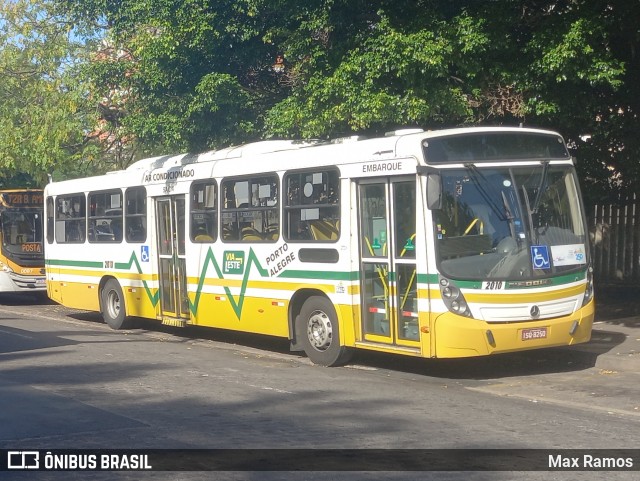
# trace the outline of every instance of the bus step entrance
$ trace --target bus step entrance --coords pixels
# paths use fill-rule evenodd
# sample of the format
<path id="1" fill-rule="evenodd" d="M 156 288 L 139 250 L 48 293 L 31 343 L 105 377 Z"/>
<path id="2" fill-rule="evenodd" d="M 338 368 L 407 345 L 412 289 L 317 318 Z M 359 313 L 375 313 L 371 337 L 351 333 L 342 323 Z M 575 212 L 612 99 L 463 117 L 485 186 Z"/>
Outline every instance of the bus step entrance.
<path id="1" fill-rule="evenodd" d="M 175 327 L 186 327 L 187 321 L 186 319 L 176 318 L 167 317 L 163 317 L 162 322 L 163 326 L 164 325 Z"/>

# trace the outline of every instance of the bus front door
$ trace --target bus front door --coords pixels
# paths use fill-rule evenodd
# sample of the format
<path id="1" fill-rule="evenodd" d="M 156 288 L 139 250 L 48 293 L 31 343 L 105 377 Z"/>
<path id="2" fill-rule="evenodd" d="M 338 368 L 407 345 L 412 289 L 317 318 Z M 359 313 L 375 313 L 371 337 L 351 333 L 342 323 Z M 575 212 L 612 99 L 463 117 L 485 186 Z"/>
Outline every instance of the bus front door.
<path id="1" fill-rule="evenodd" d="M 359 229 L 361 265 L 361 319 L 362 339 L 366 341 L 415 348 L 419 348 L 416 259 L 416 180 L 412 177 L 407 178 L 381 179 L 361 181 L 358 187 L 360 225 Z"/>
<path id="2" fill-rule="evenodd" d="M 160 298 L 163 324 L 182 326 L 189 318 L 189 302 L 187 290 L 185 256 L 185 195 L 180 195 L 156 198 L 157 244 L 159 271 Z"/>

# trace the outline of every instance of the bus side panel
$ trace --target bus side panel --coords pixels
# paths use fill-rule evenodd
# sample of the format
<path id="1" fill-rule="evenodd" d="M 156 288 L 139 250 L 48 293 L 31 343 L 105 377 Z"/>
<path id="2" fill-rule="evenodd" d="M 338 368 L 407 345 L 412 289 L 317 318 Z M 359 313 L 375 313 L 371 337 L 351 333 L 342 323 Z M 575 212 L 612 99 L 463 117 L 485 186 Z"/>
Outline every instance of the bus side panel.
<path id="1" fill-rule="evenodd" d="M 359 321 L 361 317 L 360 304 L 350 305 L 346 305 L 338 305 L 336 307 L 340 321 L 340 331 L 342 344 L 349 347 L 355 346 L 356 341 L 360 339 L 362 335 Z"/>
<path id="2" fill-rule="evenodd" d="M 288 316 L 289 300 L 285 299 L 251 297 L 247 296 L 241 299 L 233 296 L 231 301 L 227 295 L 204 293 L 198 298 L 197 312 L 193 319 L 192 323 L 199 326 L 219 328 L 288 338 L 289 334 Z M 335 305 L 340 327 L 341 343 L 347 346 L 355 346 L 355 335 L 353 319 L 354 313 L 353 305 Z M 195 303 L 195 296 L 192 292 L 190 297 L 193 306 Z"/>
<path id="3" fill-rule="evenodd" d="M 62 286 L 60 281 L 56 280 L 50 280 L 56 276 L 51 276 L 47 282 L 47 294 L 49 298 L 58 303 L 64 305 L 63 301 L 62 292 Z"/>
<path id="4" fill-rule="evenodd" d="M 99 311 L 99 293 L 97 284 L 69 281 L 59 282 L 60 293 L 61 299 L 60 303 L 67 307 L 93 311 Z"/>
<path id="5" fill-rule="evenodd" d="M 202 293 L 198 300 L 196 315 L 193 318 L 193 324 L 199 326 L 210 327 L 284 337 L 288 337 L 288 330 L 287 315 L 288 303 L 283 300 L 244 296 L 240 298 L 233 296 L 206 293 Z M 191 294 L 192 306 L 195 302 L 195 296 Z"/>
<path id="6" fill-rule="evenodd" d="M 106 275 L 116 278 L 122 289 L 127 316 L 143 317 L 153 319 L 157 318 L 157 289 L 141 287 L 136 287 L 141 281 L 137 275 L 113 276 L 112 272 L 65 270 L 54 267 L 48 269 L 48 294 L 51 299 L 67 307 L 100 312 L 100 292 L 99 287 L 101 279 Z"/>
<path id="7" fill-rule="evenodd" d="M 62 284 L 60 280 L 60 270 L 59 266 L 51 263 L 47 263 L 45 267 L 46 271 L 46 283 L 47 293 L 48 297 L 58 303 L 63 304 L 62 289 Z"/>
<path id="8" fill-rule="evenodd" d="M 157 301 L 157 289 L 146 289 L 143 287 L 139 287 L 128 285 L 125 279 L 118 279 L 122 289 L 125 302 L 126 316 L 137 317 L 152 319 L 159 319 L 159 304 Z"/>

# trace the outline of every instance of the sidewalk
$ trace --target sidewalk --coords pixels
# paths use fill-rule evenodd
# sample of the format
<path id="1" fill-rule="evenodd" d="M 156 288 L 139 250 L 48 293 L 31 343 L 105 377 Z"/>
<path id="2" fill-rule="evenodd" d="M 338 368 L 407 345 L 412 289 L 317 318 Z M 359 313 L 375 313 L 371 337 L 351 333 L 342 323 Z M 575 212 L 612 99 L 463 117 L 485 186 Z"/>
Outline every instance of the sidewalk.
<path id="1" fill-rule="evenodd" d="M 575 346 L 571 348 L 592 356 L 591 360 L 597 368 L 604 370 L 640 373 L 640 286 L 628 283 L 596 284 L 595 302 L 596 309 L 591 341 L 585 344 Z"/>
<path id="2" fill-rule="evenodd" d="M 594 322 L 591 341 L 587 343 L 574 346 L 570 348 L 595 356 L 594 366 L 603 370 L 635 372 L 640 373 L 640 316 L 598 321 Z"/>

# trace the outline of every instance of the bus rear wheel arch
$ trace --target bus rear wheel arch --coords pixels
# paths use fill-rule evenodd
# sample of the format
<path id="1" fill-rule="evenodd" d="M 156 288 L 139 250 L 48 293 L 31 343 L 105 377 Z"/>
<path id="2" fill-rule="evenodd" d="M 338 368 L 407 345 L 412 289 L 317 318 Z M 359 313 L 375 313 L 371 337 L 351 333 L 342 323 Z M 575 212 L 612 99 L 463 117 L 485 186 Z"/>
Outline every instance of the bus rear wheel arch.
<path id="1" fill-rule="evenodd" d="M 101 312 L 105 323 L 115 330 L 126 328 L 128 324 L 128 320 L 126 316 L 126 311 L 125 302 L 122 290 L 117 280 L 112 277 L 105 282 L 100 291 L 100 300 Z"/>
<path id="2" fill-rule="evenodd" d="M 315 295 L 307 298 L 303 303 L 299 312 L 295 319 L 295 330 L 296 344 L 302 348 L 307 356 L 313 363 L 325 366 L 336 366 L 345 364 L 352 358 L 353 350 L 340 344 L 339 325 L 335 309 L 330 300 L 325 296 Z"/>

